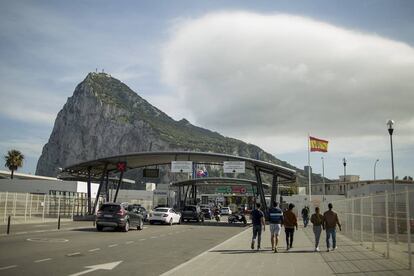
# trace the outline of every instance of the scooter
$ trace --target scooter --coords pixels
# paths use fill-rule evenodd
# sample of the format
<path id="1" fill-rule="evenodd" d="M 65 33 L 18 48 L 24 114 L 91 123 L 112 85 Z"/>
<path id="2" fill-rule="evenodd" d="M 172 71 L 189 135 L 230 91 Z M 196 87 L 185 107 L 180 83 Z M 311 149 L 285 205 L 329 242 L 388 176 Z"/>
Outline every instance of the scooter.
<path id="1" fill-rule="evenodd" d="M 246 218 L 244 214 L 233 214 L 228 217 L 228 221 L 229 223 L 244 222 L 242 223 L 247 224 L 247 222 Z"/>
<path id="2" fill-rule="evenodd" d="M 216 222 L 220 222 L 220 216 L 219 212 L 215 212 L 214 215 L 214 219 L 215 217 Z"/>

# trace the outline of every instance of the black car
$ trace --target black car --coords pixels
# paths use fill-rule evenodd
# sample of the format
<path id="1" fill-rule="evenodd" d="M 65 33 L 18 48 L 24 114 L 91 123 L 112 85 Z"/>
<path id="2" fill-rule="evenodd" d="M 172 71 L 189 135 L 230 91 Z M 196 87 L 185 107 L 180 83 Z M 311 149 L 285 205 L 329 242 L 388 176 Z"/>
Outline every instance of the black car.
<path id="1" fill-rule="evenodd" d="M 96 227 L 98 231 L 102 231 L 104 227 L 111 227 L 127 232 L 132 227 L 137 227 L 138 231 L 143 229 L 143 216 L 139 212 L 137 208 L 132 205 L 125 207 L 125 205 L 118 203 L 106 203 L 102 204 L 97 213 L 96 218 Z"/>
<path id="2" fill-rule="evenodd" d="M 204 215 L 199 206 L 192 205 L 188 205 L 184 207 L 181 213 L 182 213 L 182 221 L 187 221 L 194 220 L 198 222 L 204 222 Z"/>
<path id="3" fill-rule="evenodd" d="M 211 220 L 213 217 L 213 213 L 210 208 L 201 208 L 201 210 L 204 216 L 204 218 Z"/>

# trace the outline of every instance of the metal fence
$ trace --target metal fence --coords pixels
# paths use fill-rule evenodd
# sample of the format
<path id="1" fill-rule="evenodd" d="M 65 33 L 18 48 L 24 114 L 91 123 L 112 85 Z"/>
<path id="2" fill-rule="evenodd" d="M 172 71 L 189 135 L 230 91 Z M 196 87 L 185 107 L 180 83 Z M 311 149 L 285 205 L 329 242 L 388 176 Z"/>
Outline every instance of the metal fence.
<path id="1" fill-rule="evenodd" d="M 73 219 L 73 215 L 84 215 L 87 211 L 87 200 L 84 194 L 78 194 L 74 196 L 52 195 L 40 194 L 20 193 L 0 192 L 0 224 L 6 224 L 10 215 L 13 223 L 21 223 L 35 221 L 47 221 L 48 219 L 61 217 L 62 218 L 66 218 Z"/>
<path id="2" fill-rule="evenodd" d="M 363 197 L 349 198 L 332 202 L 334 206 L 334 210 L 338 213 L 340 221 L 342 225 L 342 234 L 365 247 L 381 253 L 385 258 L 392 258 L 406 264 L 411 270 L 412 266 L 412 249 L 411 244 L 414 236 L 414 190 L 410 190 L 406 189 L 405 192 L 391 193 L 386 192 L 382 194 L 374 195 Z"/>

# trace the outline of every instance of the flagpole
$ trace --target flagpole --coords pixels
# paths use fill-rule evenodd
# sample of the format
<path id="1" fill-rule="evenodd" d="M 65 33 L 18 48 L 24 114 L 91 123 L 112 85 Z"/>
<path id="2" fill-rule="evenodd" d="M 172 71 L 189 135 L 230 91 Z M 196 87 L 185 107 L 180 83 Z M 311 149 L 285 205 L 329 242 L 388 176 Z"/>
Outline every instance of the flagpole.
<path id="1" fill-rule="evenodd" d="M 308 132 L 308 137 L 307 141 L 308 145 L 308 182 L 309 198 L 309 204 L 311 201 L 311 175 L 310 158 L 310 135 Z"/>

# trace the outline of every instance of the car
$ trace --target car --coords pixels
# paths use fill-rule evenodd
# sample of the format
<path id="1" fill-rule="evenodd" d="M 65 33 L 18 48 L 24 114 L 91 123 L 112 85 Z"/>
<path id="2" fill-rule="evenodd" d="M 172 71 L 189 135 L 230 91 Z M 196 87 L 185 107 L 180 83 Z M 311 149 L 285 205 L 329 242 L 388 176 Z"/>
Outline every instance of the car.
<path id="1" fill-rule="evenodd" d="M 116 229 L 120 229 L 125 232 L 129 231 L 131 227 L 136 227 L 138 231 L 143 229 L 143 216 L 138 212 L 137 208 L 130 205 L 127 208 L 125 204 L 117 203 L 103 203 L 100 207 L 96 215 L 96 227 L 97 231 L 102 231 L 104 227 L 112 227 Z"/>
<path id="2" fill-rule="evenodd" d="M 210 208 L 201 208 L 202 213 L 204 214 L 204 218 L 208 219 L 212 219 L 214 217 L 213 214 L 213 213 Z"/>
<path id="3" fill-rule="evenodd" d="M 144 221 L 147 221 L 148 219 L 148 213 L 146 209 L 142 206 L 139 204 L 133 204 L 130 206 L 134 206 L 133 207 L 138 209 L 138 211 L 143 217 Z"/>
<path id="4" fill-rule="evenodd" d="M 181 220 L 181 214 L 177 212 L 172 208 L 164 207 L 158 207 L 153 210 L 152 214 L 149 215 L 148 220 L 150 224 L 158 223 L 165 224 L 173 225 L 175 223 L 180 224 Z"/>
<path id="5" fill-rule="evenodd" d="M 220 210 L 220 214 L 223 215 L 231 215 L 232 213 L 231 209 L 228 207 L 222 207 Z"/>
<path id="6" fill-rule="evenodd" d="M 182 211 L 182 220 L 184 221 L 188 221 L 193 220 L 199 222 L 204 222 L 204 215 L 199 206 L 193 205 L 187 205 L 186 207 L 185 205 Z"/>

